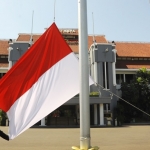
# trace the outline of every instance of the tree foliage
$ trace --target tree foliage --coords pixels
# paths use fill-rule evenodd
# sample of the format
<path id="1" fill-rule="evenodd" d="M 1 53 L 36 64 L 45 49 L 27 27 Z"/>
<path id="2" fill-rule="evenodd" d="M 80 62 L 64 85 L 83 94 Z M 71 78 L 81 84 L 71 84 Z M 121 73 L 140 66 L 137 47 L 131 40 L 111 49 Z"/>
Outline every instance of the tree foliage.
<path id="1" fill-rule="evenodd" d="M 122 98 L 139 108 L 144 111 L 150 114 L 150 71 L 146 71 L 148 70 L 145 68 L 140 68 L 135 75 L 134 79 L 133 80 L 130 84 L 124 83 L 123 82 L 121 86 L 122 94 Z M 124 118 L 124 122 L 131 122 L 133 118 L 144 119 L 145 119 L 149 120 L 150 118 L 142 113 L 142 112 L 138 110 L 121 100 L 119 100 L 118 105 L 119 106 L 118 108 L 120 112 L 121 113 L 123 118 Z M 123 107 L 123 113 L 121 108 L 120 110 L 119 107 Z"/>

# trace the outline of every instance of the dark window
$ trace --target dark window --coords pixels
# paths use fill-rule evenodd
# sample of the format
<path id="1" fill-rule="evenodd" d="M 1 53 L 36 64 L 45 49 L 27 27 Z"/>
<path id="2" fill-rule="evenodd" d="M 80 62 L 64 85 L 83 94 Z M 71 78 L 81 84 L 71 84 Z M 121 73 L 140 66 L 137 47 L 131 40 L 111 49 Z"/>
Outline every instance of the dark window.
<path id="1" fill-rule="evenodd" d="M 102 63 L 103 67 L 102 65 L 103 69 L 103 86 L 105 89 L 105 71 L 104 62 Z"/>
<path id="2" fill-rule="evenodd" d="M 106 73 L 107 85 L 107 89 L 109 89 L 109 81 L 108 68 L 108 62 L 106 62 Z"/>
<path id="3" fill-rule="evenodd" d="M 106 62 L 106 68 L 105 68 L 105 62 L 103 62 L 103 86 L 105 89 L 109 89 L 108 62 Z M 106 80 L 105 80 L 105 76 L 106 76 Z M 105 72 L 106 72 L 106 75 L 105 75 Z M 108 86 L 106 87 L 106 86 Z M 105 70 L 106 69 L 106 70 Z M 107 84 L 106 84 L 107 83 Z"/>
<path id="4" fill-rule="evenodd" d="M 132 81 L 134 77 L 134 75 L 132 74 L 127 74 L 125 75 L 126 79 L 126 83 L 130 84 Z"/>
<path id="5" fill-rule="evenodd" d="M 0 73 L 0 78 L 1 78 L 7 73 Z"/>
<path id="6" fill-rule="evenodd" d="M 0 55 L 0 63 L 8 63 L 8 55 Z"/>
<path id="7" fill-rule="evenodd" d="M 106 118 L 110 118 L 111 116 L 110 112 L 109 114 L 104 114 L 105 119 Z"/>
<path id="8" fill-rule="evenodd" d="M 116 74 L 116 82 L 117 84 L 121 84 L 123 81 L 123 74 Z"/>

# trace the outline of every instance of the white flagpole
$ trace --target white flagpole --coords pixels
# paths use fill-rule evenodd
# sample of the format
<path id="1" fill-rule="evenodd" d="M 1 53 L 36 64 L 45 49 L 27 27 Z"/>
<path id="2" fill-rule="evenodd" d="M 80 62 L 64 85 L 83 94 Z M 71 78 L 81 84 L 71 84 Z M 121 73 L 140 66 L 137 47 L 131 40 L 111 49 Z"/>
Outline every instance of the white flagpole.
<path id="1" fill-rule="evenodd" d="M 88 58 L 88 43 L 87 24 L 87 1 L 85 0 L 78 0 L 78 18 L 79 36 L 79 56 L 80 74 L 80 149 L 82 149 L 86 150 L 90 148 L 90 113 L 89 94 L 89 77 Z"/>

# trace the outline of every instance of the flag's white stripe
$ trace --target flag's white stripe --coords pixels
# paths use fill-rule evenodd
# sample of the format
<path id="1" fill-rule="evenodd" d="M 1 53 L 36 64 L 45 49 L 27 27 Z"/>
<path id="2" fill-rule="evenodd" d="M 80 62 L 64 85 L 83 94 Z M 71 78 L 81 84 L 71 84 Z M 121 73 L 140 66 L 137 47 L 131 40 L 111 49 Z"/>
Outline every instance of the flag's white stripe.
<path id="1" fill-rule="evenodd" d="M 74 53 L 71 53 L 65 57 L 56 64 L 41 76 L 37 82 L 24 94 L 16 101 L 7 113 L 10 122 L 9 123 L 9 138 L 12 139 L 14 138 L 33 125 L 54 110 L 70 99 L 75 95 L 79 93 L 79 82 L 79 72 L 78 61 L 76 57 L 75 58 Z M 90 80 L 90 85 L 94 83 Z"/>

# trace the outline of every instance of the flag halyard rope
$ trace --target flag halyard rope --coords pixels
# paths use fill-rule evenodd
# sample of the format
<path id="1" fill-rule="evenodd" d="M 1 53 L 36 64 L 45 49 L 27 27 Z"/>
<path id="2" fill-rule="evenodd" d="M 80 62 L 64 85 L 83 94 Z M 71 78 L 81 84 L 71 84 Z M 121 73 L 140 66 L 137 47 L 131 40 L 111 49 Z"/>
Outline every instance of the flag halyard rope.
<path id="1" fill-rule="evenodd" d="M 107 92 L 108 92 L 112 95 L 116 96 L 117 97 L 128 104 L 140 111 L 145 114 L 149 116 L 150 118 L 150 114 L 148 114 L 148 113 L 144 111 L 132 104 L 127 101 L 119 96 L 112 92 L 107 90 Z M 94 81 L 95 84 L 103 89 L 106 89 L 104 87 Z"/>

